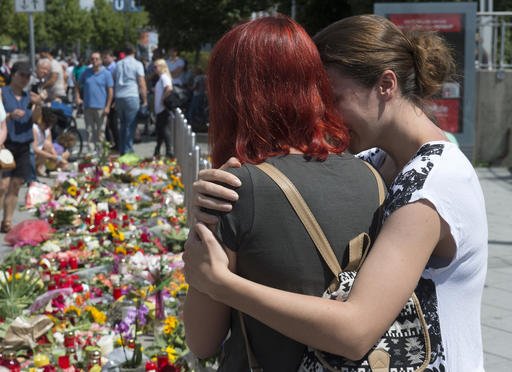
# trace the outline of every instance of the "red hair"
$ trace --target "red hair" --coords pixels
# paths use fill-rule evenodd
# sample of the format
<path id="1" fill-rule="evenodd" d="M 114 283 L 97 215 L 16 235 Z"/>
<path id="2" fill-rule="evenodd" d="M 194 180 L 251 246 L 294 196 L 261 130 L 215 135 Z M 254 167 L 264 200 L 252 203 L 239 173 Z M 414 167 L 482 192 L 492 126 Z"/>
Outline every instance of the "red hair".
<path id="1" fill-rule="evenodd" d="M 208 92 L 210 107 L 210 121 L 209 134 L 213 165 L 217 167 L 224 163 L 229 157 L 234 156 L 244 163 L 261 163 L 268 157 L 288 154 L 292 146 L 309 157 L 324 161 L 329 153 L 341 153 L 346 149 L 349 141 L 348 131 L 336 111 L 329 81 L 314 43 L 302 27 L 286 16 L 263 17 L 237 26 L 224 35 L 215 46 L 210 57 L 208 72 Z"/>

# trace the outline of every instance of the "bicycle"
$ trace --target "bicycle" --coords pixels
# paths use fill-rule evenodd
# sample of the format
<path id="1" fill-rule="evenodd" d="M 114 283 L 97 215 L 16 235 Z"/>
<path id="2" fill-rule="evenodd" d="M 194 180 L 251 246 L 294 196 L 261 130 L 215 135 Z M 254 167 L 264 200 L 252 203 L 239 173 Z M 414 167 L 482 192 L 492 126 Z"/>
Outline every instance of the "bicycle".
<path id="1" fill-rule="evenodd" d="M 56 125 L 53 126 L 52 131 L 52 137 L 60 143 L 65 148 L 69 151 L 71 159 L 77 159 L 82 154 L 83 148 L 83 139 L 78 128 L 76 120 L 73 114 L 73 106 L 69 104 L 53 101 L 50 106 L 55 114 L 56 114 L 58 119 Z M 59 142 L 60 137 L 62 143 Z"/>

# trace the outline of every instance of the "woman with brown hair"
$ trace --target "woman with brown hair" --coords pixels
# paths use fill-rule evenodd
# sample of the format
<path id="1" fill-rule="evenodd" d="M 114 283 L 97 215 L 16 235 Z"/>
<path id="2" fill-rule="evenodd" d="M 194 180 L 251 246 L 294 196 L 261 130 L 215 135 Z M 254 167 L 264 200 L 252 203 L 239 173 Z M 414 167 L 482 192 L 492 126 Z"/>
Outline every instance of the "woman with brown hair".
<path id="1" fill-rule="evenodd" d="M 487 224 L 484 200 L 477 176 L 470 162 L 431 120 L 424 103 L 439 91 L 443 82 L 450 78 L 454 65 L 449 49 L 441 38 L 432 33 L 404 33 L 389 21 L 379 16 L 363 15 L 344 19 L 329 26 L 313 38 L 328 72 L 338 108 L 351 133 L 351 150 L 368 160 L 378 168 L 388 184 L 389 192 L 385 205 L 383 226 L 356 279 L 347 301 L 334 301 L 282 291 L 250 281 L 229 270 L 226 255 L 210 231 L 202 224 L 197 225 L 186 246 L 187 279 L 193 287 L 214 299 L 250 315 L 284 335 L 315 348 L 358 361 L 371 351 L 398 314 L 414 290 L 422 304 L 430 338 L 428 365 L 419 369 L 429 371 L 484 371 L 480 323 L 480 308 L 487 263 Z M 211 182 L 219 181 L 235 187 L 240 182 L 230 174 L 218 170 L 202 171 L 196 186 L 198 206 L 229 212 L 236 198 L 233 191 Z M 423 349 L 408 344 L 406 352 L 411 361 L 423 358 Z M 195 214 L 197 218 L 210 224 L 217 222 L 217 217 L 202 212 Z M 365 372 L 370 367 L 359 365 Z"/>
<path id="2" fill-rule="evenodd" d="M 237 189 L 239 197 L 231 212 L 221 217 L 219 235 L 231 258 L 231 267 L 241 278 L 285 291 L 312 296 L 322 292 L 332 280 L 329 270 L 288 201 L 276 184 L 255 165 L 265 162 L 273 165 L 290 178 L 305 199 L 333 247 L 339 262 L 343 259 L 348 241 L 363 232 L 369 233 L 378 204 L 377 182 L 370 170 L 362 161 L 344 152 L 348 145 L 347 129 L 337 114 L 327 76 L 313 42 L 302 27 L 289 18 L 279 16 L 263 18 L 239 25 L 223 36 L 212 51 L 208 71 L 208 90 L 210 106 L 210 139 L 213 164 L 218 167 L 233 156 L 238 157 L 244 166 L 230 170 L 243 184 Z M 191 350 L 200 357 L 210 356 L 222 348 L 220 371 L 239 371 L 248 369 L 241 324 L 245 325 L 253 349 L 265 370 L 288 371 L 298 368 L 306 347 L 303 341 L 296 342 L 250 316 L 244 316 L 243 324 L 232 307 L 203 293 L 204 289 L 193 279 L 187 296 L 184 314 L 187 342 Z M 187 273 L 191 274 L 194 262 L 187 260 Z"/>

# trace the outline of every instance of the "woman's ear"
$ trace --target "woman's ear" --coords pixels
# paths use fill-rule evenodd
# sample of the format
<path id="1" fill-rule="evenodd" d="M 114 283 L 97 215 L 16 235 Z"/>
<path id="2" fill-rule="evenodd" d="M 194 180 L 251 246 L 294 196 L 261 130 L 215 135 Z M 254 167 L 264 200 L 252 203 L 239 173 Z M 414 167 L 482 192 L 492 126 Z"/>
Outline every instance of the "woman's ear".
<path id="1" fill-rule="evenodd" d="M 398 90 L 398 83 L 396 75 L 393 70 L 385 70 L 381 75 L 378 81 L 377 86 L 377 91 L 380 97 L 386 100 L 393 98 L 397 94 Z"/>

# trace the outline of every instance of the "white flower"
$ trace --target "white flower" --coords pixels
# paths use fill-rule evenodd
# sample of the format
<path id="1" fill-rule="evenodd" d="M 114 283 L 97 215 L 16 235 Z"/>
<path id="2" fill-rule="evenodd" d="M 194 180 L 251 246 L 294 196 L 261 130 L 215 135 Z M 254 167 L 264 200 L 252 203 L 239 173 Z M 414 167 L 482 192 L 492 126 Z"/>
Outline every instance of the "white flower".
<path id="1" fill-rule="evenodd" d="M 102 355 L 106 355 L 110 354 L 113 350 L 114 340 L 114 335 L 112 334 L 102 336 L 97 342 L 97 344 L 101 349 L 101 351 Z"/>
<path id="2" fill-rule="evenodd" d="M 64 337 L 63 333 L 59 332 L 55 332 L 53 335 L 54 338 L 57 344 L 62 345 L 63 345 L 64 341 Z"/>
<path id="3" fill-rule="evenodd" d="M 145 255 L 139 251 L 132 255 L 129 259 L 129 265 L 133 270 L 141 272 L 142 271 L 146 269 L 147 269 L 147 264 Z"/>
<path id="4" fill-rule="evenodd" d="M 60 247 L 56 242 L 52 240 L 48 240 L 41 246 L 41 250 L 45 252 L 59 252 L 61 251 Z"/>
<path id="5" fill-rule="evenodd" d="M 7 272 L 2 272 L 4 271 L 0 272 L 0 282 L 2 283 L 6 283 L 8 280 L 8 276 L 10 275 L 5 273 Z"/>

